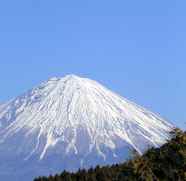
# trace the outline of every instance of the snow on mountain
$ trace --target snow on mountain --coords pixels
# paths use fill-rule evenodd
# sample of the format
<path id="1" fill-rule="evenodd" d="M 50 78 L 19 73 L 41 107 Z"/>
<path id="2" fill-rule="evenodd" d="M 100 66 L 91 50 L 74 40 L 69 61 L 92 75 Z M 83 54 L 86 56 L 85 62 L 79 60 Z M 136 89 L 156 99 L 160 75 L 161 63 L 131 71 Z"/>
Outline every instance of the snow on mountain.
<path id="1" fill-rule="evenodd" d="M 0 180 L 4 179 L 8 181 L 13 179 L 18 181 L 27 180 L 39 175 L 46 175 L 58 172 L 64 169 L 73 171 L 83 167 L 87 168 L 99 164 L 101 165 L 121 162 L 129 158 L 131 154 L 131 150 L 135 150 L 141 154 L 150 147 L 154 146 L 158 147 L 166 142 L 170 137 L 169 133 L 173 127 L 172 125 L 153 113 L 123 98 L 112 92 L 93 80 L 72 75 L 69 75 L 63 78 L 53 78 L 22 95 L 0 106 Z"/>

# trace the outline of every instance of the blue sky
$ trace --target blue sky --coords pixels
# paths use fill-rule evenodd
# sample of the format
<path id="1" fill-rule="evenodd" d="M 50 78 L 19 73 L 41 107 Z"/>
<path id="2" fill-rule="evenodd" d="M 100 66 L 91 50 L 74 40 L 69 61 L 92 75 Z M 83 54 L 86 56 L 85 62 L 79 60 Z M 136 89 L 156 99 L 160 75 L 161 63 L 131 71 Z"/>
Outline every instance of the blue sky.
<path id="1" fill-rule="evenodd" d="M 53 1 L 45 0 L 7 0 L 0 2 L 0 82 L 1 87 L 0 102 L 5 101 L 20 94 L 52 76 L 62 76 L 71 73 L 97 80 L 116 92 L 141 105 L 159 114 L 183 128 L 185 127 L 186 117 L 185 105 L 186 99 L 186 14 L 185 8 L 186 4 L 184 1 L 160 0 L 153 1 L 135 0 L 126 1 L 122 0 L 113 1 L 107 0 L 96 0 L 92 1 L 88 0 L 70 0 L 66 1 L 58 0 Z"/>

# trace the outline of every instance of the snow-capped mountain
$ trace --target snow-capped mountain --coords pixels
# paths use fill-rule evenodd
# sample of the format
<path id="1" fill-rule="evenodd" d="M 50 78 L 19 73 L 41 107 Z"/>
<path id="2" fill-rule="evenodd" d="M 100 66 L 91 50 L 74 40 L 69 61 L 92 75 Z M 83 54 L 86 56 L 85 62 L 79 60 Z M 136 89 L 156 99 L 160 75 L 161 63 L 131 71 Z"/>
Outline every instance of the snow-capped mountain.
<path id="1" fill-rule="evenodd" d="M 141 154 L 151 146 L 157 147 L 165 143 L 170 137 L 169 133 L 173 127 L 172 125 L 153 113 L 121 97 L 107 89 L 95 81 L 85 78 L 81 78 L 74 75 L 69 75 L 63 78 L 53 78 L 22 95 L 0 106 L 0 180 L 10 181 L 13 177 L 15 181 L 30 181 L 36 176 L 53 174 L 61 171 L 64 169 L 72 171 L 82 168 L 87 168 L 98 164 L 102 165 L 115 163 L 123 161 L 131 156 L 131 151 L 134 150 Z"/>

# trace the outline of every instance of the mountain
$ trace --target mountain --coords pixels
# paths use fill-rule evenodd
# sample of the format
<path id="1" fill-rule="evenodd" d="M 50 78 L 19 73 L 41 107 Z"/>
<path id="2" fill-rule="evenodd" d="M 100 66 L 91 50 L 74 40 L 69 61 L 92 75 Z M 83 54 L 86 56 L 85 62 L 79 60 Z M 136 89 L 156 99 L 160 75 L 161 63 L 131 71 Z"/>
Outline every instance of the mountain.
<path id="1" fill-rule="evenodd" d="M 69 171 L 74 171 L 80 168 L 87 168 L 92 166 L 118 163 L 126 160 L 131 157 L 133 150 L 141 154 L 151 147 L 158 147 L 165 143 L 170 137 L 169 132 L 173 129 L 172 125 L 153 113 L 123 98 L 112 92 L 93 80 L 72 75 L 68 75 L 63 78 L 53 78 L 43 83 L 39 86 L 12 100 L 0 106 L 0 180 L 10 181 L 13 177 L 15 181 L 31 181 L 35 176 L 53 174 L 65 169 Z"/>

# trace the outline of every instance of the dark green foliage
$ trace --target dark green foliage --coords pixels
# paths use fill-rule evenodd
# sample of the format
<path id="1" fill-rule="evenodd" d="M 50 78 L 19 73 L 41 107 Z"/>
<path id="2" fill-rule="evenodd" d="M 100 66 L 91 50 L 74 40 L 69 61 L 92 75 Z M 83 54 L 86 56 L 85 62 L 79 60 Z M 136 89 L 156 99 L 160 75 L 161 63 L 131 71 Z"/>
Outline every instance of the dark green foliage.
<path id="1" fill-rule="evenodd" d="M 60 175 L 57 175 L 53 177 L 51 176 L 47 178 L 45 177 L 41 177 L 34 180 L 35 181 L 186 181 L 186 131 L 185 133 L 178 129 L 175 129 L 172 133 L 173 138 L 167 143 L 160 148 L 152 148 L 149 150 L 142 156 L 135 155 L 135 158 L 123 164 L 101 167 L 101 169 L 98 165 L 95 169 L 84 170 L 80 170 L 76 173 L 69 173 L 65 171 Z"/>

